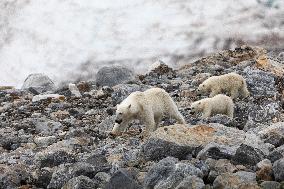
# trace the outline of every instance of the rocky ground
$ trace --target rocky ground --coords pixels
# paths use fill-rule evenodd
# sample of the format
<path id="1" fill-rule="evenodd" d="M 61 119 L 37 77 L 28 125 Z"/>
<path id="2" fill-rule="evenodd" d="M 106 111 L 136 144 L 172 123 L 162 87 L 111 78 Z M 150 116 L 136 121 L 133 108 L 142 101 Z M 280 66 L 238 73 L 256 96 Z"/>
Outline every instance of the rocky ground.
<path id="1" fill-rule="evenodd" d="M 116 66 L 101 69 L 97 75 L 96 81 L 90 82 L 81 81 L 73 85 L 56 88 L 51 80 L 43 74 L 32 74 L 26 80 L 21 90 L 10 87 L 0 87 L 0 188 L 19 188 L 23 189 L 32 188 L 48 188 L 81 189 L 96 188 L 119 189 L 134 189 L 138 188 L 157 189 L 246 188 L 284 188 L 284 76 L 284 63 L 283 54 L 271 54 L 260 48 L 244 46 L 233 50 L 226 50 L 198 60 L 175 71 L 162 62 L 155 63 L 145 75 L 135 75 L 126 68 Z M 114 123 L 115 106 L 132 92 L 138 90 L 145 90 L 153 86 L 164 88 L 174 99 L 188 124 L 184 125 L 174 125 L 174 120 L 165 118 L 162 123 L 165 127 L 161 127 L 147 139 L 141 137 L 141 130 L 145 127 L 136 120 L 126 133 L 120 137 L 112 138 L 108 134 Z M 198 115 L 193 116 L 188 113 L 191 102 L 204 97 L 197 96 L 195 90 L 199 84 L 210 76 L 228 73 L 234 71 L 245 77 L 251 96 L 246 99 L 235 99 L 235 114 L 234 119 L 219 115 L 206 119 L 200 119 Z"/>

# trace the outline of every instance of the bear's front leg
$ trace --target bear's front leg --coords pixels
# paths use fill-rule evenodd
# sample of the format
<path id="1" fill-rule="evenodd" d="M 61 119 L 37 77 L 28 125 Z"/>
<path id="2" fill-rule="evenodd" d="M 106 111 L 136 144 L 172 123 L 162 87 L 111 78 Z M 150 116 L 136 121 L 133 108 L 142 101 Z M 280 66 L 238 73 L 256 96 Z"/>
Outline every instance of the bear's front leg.
<path id="1" fill-rule="evenodd" d="M 208 107 L 204 109 L 202 116 L 202 118 L 207 118 L 211 116 L 211 111 L 212 113 L 211 108 L 208 108 Z"/>
<path id="2" fill-rule="evenodd" d="M 211 98 L 215 96 L 216 96 L 216 95 L 221 93 L 221 90 L 218 88 L 214 89 L 213 88 L 209 96 Z"/>
<path id="3" fill-rule="evenodd" d="M 147 112 L 144 116 L 144 122 L 146 127 L 145 128 L 145 132 L 144 130 L 143 136 L 147 138 L 150 134 L 150 132 L 151 132 L 155 131 L 156 125 L 153 113 L 149 112 Z"/>

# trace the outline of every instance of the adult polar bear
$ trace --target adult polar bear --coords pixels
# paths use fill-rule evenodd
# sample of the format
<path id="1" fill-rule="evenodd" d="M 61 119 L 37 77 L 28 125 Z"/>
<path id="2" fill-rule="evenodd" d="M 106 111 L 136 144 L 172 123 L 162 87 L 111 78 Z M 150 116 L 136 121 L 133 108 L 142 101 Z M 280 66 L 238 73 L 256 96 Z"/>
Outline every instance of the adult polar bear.
<path id="1" fill-rule="evenodd" d="M 232 99 L 233 99 L 237 98 L 240 94 L 243 97 L 248 97 L 249 93 L 245 79 L 240 75 L 236 73 L 232 72 L 233 73 L 230 73 L 218 76 L 213 76 L 204 81 L 203 83 L 199 85 L 197 92 L 202 94 L 206 92 L 210 92 L 210 97 L 213 97 L 217 95 L 217 94 L 221 94 L 225 92 L 229 93 Z"/>
<path id="2" fill-rule="evenodd" d="M 156 130 L 163 116 L 167 115 L 177 120 L 178 124 L 186 124 L 184 119 L 173 100 L 170 96 L 165 90 L 158 88 L 152 88 L 143 92 L 137 91 L 132 93 L 123 101 L 117 106 L 115 124 L 111 133 L 113 135 L 117 135 L 121 134 L 121 132 L 125 131 L 128 127 L 129 122 L 134 119 L 138 119 L 144 122 L 146 126 L 145 131 L 146 137 L 151 132 Z"/>

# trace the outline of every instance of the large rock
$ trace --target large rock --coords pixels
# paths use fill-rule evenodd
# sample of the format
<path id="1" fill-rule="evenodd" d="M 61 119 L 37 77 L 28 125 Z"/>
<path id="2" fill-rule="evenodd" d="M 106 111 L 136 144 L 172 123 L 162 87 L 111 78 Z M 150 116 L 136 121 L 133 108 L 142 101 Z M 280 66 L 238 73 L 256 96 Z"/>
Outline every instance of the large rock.
<path id="1" fill-rule="evenodd" d="M 74 163 L 75 161 L 75 157 L 74 155 L 67 152 L 63 150 L 56 150 L 54 151 L 40 152 L 35 156 L 35 160 L 37 163 L 39 167 L 52 167 L 57 166 L 63 163 Z"/>
<path id="2" fill-rule="evenodd" d="M 284 158 L 280 159 L 274 162 L 273 167 L 274 176 L 276 181 L 284 181 Z"/>
<path id="3" fill-rule="evenodd" d="M 88 177 L 84 176 L 80 176 L 73 178 L 68 181 L 63 187 L 62 189 L 92 189 L 97 188 L 97 184 Z"/>
<path id="4" fill-rule="evenodd" d="M 92 165 L 88 163 L 78 162 L 79 163 L 69 164 L 61 164 L 57 169 L 55 172 L 53 172 L 51 180 L 48 186 L 49 189 L 58 188 L 60 188 L 65 185 L 67 181 L 75 177 L 82 176 L 80 175 L 86 176 L 90 178 L 94 178 L 97 173 L 100 172 L 105 171 L 105 167 L 101 167 L 99 166 L 97 167 Z"/>
<path id="5" fill-rule="evenodd" d="M 98 72 L 96 76 L 96 84 L 99 86 L 109 86 L 111 87 L 115 85 L 124 83 L 133 79 L 134 77 L 134 75 L 132 71 L 127 68 L 120 66 L 105 66 L 107 67 L 102 67 Z"/>
<path id="6" fill-rule="evenodd" d="M 39 73 L 37 74 L 30 74 L 26 79 L 23 84 L 22 89 L 27 89 L 32 90 L 32 91 L 35 95 L 36 93 L 38 94 L 46 92 L 51 92 L 55 90 L 56 89 L 55 85 L 49 77 L 43 74 Z"/>
<path id="7" fill-rule="evenodd" d="M 284 145 L 281 146 L 276 148 L 272 151 L 270 152 L 267 158 L 273 163 L 278 160 L 284 157 Z"/>
<path id="8" fill-rule="evenodd" d="M 169 157 L 160 161 L 156 164 L 152 166 L 146 175 L 144 181 L 144 188 L 149 189 L 155 188 L 156 189 L 173 188 L 178 185 L 184 182 L 189 182 L 188 178 L 186 177 L 190 176 L 194 176 L 202 177 L 203 175 L 200 169 L 196 167 L 192 164 L 190 163 L 186 163 L 178 162 L 178 159 L 170 157 Z"/>
<path id="9" fill-rule="evenodd" d="M 282 189 L 280 187 L 280 183 L 279 183 L 275 181 L 265 181 L 261 183 L 260 186 L 264 189 Z"/>
<path id="10" fill-rule="evenodd" d="M 105 188 L 106 189 L 142 189 L 142 186 L 138 184 L 139 183 L 135 180 L 135 176 L 128 171 L 129 170 L 123 169 L 119 169 L 118 171 L 114 173 L 114 174 L 110 179 Z"/>
<path id="11" fill-rule="evenodd" d="M 284 122 L 279 122 L 274 124 L 262 130 L 258 133 L 260 136 L 264 141 L 264 142 L 272 144 L 276 147 L 278 147 L 284 144 Z"/>
<path id="12" fill-rule="evenodd" d="M 237 149 L 236 153 L 232 159 L 234 163 L 239 164 L 251 166 L 253 166 L 257 164 L 259 162 L 264 158 L 264 153 L 260 150 L 251 146 L 249 146 L 245 144 L 241 144 L 239 148 Z"/>
<path id="13" fill-rule="evenodd" d="M 207 180 L 209 183 L 213 183 L 213 182 L 216 178 L 218 176 L 224 173 L 233 173 L 237 171 L 238 170 L 235 165 L 231 164 L 231 162 L 229 160 L 225 159 L 221 159 L 217 160 L 211 159 L 210 158 L 206 160 L 206 164 L 208 164 L 210 171 L 208 175 Z"/>
<path id="14" fill-rule="evenodd" d="M 186 159 L 187 154 L 191 154 L 195 149 L 202 149 L 210 143 L 214 143 L 217 145 L 224 146 L 228 149 L 231 149 L 227 152 L 230 156 L 234 154 L 239 146 L 243 143 L 253 147 L 261 150 L 264 154 L 268 154 L 268 148 L 256 135 L 252 134 L 248 134 L 243 131 L 233 128 L 226 127 L 222 125 L 218 124 L 211 124 L 209 125 L 198 125 L 194 126 L 180 125 L 175 125 L 163 127 L 158 128 L 149 138 L 146 142 L 142 147 L 142 151 L 146 160 L 156 160 L 161 159 L 165 157 L 170 156 L 176 157 L 180 159 Z M 222 150 L 216 154 L 221 157 L 226 156 Z"/>
<path id="15" fill-rule="evenodd" d="M 213 184 L 213 188 L 216 189 L 224 188 L 237 189 L 241 188 L 241 187 L 245 188 L 247 187 L 243 187 L 247 184 L 255 184 L 253 185 L 257 186 L 256 178 L 256 174 L 251 172 L 239 171 L 240 172 L 232 173 L 225 173 L 218 176 L 215 180 Z M 250 187 L 252 187 L 251 185 Z"/>
<path id="16" fill-rule="evenodd" d="M 0 128 L 0 147 L 1 147 L 7 150 L 14 150 L 20 146 L 21 141 L 20 137 L 19 137 L 17 132 L 12 128 Z"/>
<path id="17" fill-rule="evenodd" d="M 22 185 L 24 184 L 28 184 L 28 183 L 31 179 L 31 175 L 27 167 L 23 165 L 11 165 L 9 166 L 1 164 L 0 167 L 0 188 L 7 189 L 12 189 L 17 188 Z"/>
<path id="18" fill-rule="evenodd" d="M 204 189 L 205 187 L 205 185 L 202 179 L 196 176 L 189 176 L 187 177 L 180 183 L 179 184 L 175 189 Z"/>
<path id="19" fill-rule="evenodd" d="M 275 79 L 274 75 L 268 72 L 264 72 L 264 71 L 249 67 L 246 67 L 243 71 L 242 75 L 245 77 L 249 90 L 252 96 L 257 97 L 274 97 L 277 92 L 277 90 L 275 84 Z"/>

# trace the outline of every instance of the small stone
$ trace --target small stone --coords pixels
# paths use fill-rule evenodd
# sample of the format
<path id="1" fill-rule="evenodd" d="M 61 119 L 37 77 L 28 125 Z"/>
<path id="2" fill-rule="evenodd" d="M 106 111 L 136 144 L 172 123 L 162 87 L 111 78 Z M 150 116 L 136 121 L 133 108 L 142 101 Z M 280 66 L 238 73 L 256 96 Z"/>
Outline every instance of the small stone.
<path id="1" fill-rule="evenodd" d="M 257 180 L 272 181 L 273 179 L 273 174 L 272 165 L 270 161 L 271 160 L 265 159 L 263 160 L 257 164 L 257 169 L 258 169 L 256 173 L 257 177 Z"/>
<path id="2" fill-rule="evenodd" d="M 58 99 L 62 101 L 66 99 L 65 98 L 63 95 L 55 94 L 47 94 L 43 95 L 37 95 L 33 97 L 32 102 L 35 102 L 48 99 Z"/>
<path id="3" fill-rule="evenodd" d="M 70 83 L 68 86 L 68 87 L 71 92 L 71 94 L 72 94 L 76 97 L 82 97 L 82 96 L 79 90 L 75 84 Z"/>
<path id="4" fill-rule="evenodd" d="M 44 147 L 48 146 L 56 142 L 56 137 L 54 136 L 48 136 L 46 137 L 38 137 L 34 138 L 34 142 L 38 145 L 36 146 Z"/>

